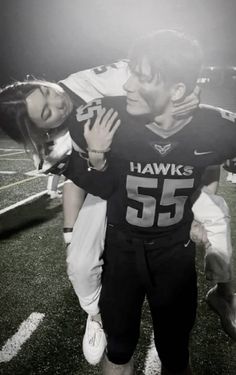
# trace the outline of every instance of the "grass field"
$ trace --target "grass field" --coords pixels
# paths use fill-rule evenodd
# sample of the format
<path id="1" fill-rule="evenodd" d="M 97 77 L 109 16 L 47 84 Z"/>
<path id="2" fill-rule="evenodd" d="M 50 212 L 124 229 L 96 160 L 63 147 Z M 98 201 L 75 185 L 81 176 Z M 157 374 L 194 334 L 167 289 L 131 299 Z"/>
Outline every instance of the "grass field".
<path id="1" fill-rule="evenodd" d="M 42 176 L 34 178 L 24 174 L 34 169 L 33 165 L 19 146 L 4 138 L 0 139 L 0 197 L 1 201 L 0 228 L 1 239 L 0 249 L 0 375 L 96 375 L 100 373 L 99 366 L 93 367 L 87 364 L 82 355 L 81 344 L 86 318 L 85 314 L 81 309 L 66 274 L 65 258 L 66 254 L 62 239 L 62 209 L 60 199 L 50 200 L 44 195 L 19 207 L 3 212 L 4 209 L 46 189 L 46 178 Z M 211 285 L 205 281 L 203 270 L 203 250 L 199 249 L 197 259 L 199 282 L 199 300 L 198 315 L 191 341 L 191 357 L 195 375 L 236 375 L 236 343 L 226 336 L 222 330 L 217 316 L 210 310 L 205 301 L 205 294 Z M 147 306 L 145 304 L 143 313 L 141 337 L 135 356 L 137 375 L 146 375 L 159 374 L 155 367 L 156 359 L 151 348 L 151 322 Z M 232 218 L 232 239 L 236 248 L 236 185 L 224 181 L 226 173 L 222 171 L 220 190 L 230 206 Z M 28 331 L 22 325 L 23 321 L 27 326 Z M 227 103 L 225 97 L 222 106 Z M 234 269 L 236 275 L 236 259 Z"/>

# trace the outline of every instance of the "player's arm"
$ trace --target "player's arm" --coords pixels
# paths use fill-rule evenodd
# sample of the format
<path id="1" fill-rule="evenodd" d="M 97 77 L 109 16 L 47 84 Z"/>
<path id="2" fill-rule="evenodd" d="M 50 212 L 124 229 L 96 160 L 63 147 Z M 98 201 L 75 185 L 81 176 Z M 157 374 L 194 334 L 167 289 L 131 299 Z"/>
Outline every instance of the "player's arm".
<path id="1" fill-rule="evenodd" d="M 216 194 L 219 185 L 220 173 L 220 166 L 216 165 L 218 166 L 211 166 L 207 168 L 206 169 L 204 174 L 202 178 L 202 186 L 205 186 L 212 194 Z"/>
<path id="2" fill-rule="evenodd" d="M 200 106 L 199 107 L 203 109 L 207 109 L 212 110 L 217 112 L 221 115 L 221 119 L 223 120 L 227 120 L 225 123 L 229 122 L 227 123 L 235 123 L 236 119 L 236 113 L 225 109 L 220 107 L 207 104 L 202 103 L 198 105 Z M 222 124 L 223 126 L 223 123 Z"/>
<path id="3" fill-rule="evenodd" d="M 110 159 L 106 165 L 106 169 L 101 171 L 91 166 L 90 162 L 86 159 L 81 157 L 77 151 L 73 150 L 67 168 L 64 172 L 65 176 L 74 182 L 74 184 L 83 189 L 88 193 L 93 195 L 98 196 L 105 200 L 109 198 L 113 193 L 117 187 L 115 176 L 113 176 L 113 163 L 110 163 Z"/>
<path id="4" fill-rule="evenodd" d="M 71 242 L 73 227 L 78 216 L 80 210 L 82 206 L 86 195 L 85 191 L 76 185 L 71 181 L 70 180 L 66 180 L 63 189 L 63 208 L 64 220 L 63 235 L 65 243 L 68 244 Z"/>

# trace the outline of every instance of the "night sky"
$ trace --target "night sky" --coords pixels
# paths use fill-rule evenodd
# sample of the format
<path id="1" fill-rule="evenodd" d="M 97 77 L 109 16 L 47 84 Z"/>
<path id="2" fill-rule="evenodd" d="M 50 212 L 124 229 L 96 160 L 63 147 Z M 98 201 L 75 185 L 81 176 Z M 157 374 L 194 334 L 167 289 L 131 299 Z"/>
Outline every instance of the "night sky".
<path id="1" fill-rule="evenodd" d="M 236 0 L 0 0 L 0 42 L 1 48 L 0 75 L 0 86 L 12 80 L 25 78 L 27 74 L 32 74 L 39 78 L 43 77 L 51 80 L 58 80 L 73 72 L 100 64 L 109 63 L 117 59 L 126 57 L 131 43 L 139 36 L 153 30 L 161 28 L 177 28 L 192 34 L 201 42 L 205 55 L 205 64 L 222 65 L 236 65 L 236 24 L 235 20 L 236 12 Z"/>

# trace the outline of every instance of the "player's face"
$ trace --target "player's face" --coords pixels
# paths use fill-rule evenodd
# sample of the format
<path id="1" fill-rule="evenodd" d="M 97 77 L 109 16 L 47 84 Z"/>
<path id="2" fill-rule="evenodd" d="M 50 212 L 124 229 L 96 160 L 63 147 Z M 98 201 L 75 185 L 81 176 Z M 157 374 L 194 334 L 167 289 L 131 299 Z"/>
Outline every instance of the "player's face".
<path id="1" fill-rule="evenodd" d="M 40 87 L 36 88 L 27 96 L 26 101 L 27 108 L 29 117 L 32 121 L 38 128 L 45 129 L 52 129 L 57 127 L 61 125 L 64 121 L 72 109 L 72 103 L 69 97 L 65 91 L 59 86 L 55 84 L 51 84 L 49 85 L 41 85 Z"/>
<path id="2" fill-rule="evenodd" d="M 125 83 L 124 88 L 127 93 L 127 110 L 129 114 L 135 115 L 139 115 L 150 114 L 156 116 L 160 115 L 163 113 L 170 103 L 170 87 L 160 79 L 159 75 L 153 76 L 151 70 L 150 64 L 146 58 L 144 58 L 140 66 L 136 66 L 133 70 L 131 68 L 131 75 L 127 82 Z"/>

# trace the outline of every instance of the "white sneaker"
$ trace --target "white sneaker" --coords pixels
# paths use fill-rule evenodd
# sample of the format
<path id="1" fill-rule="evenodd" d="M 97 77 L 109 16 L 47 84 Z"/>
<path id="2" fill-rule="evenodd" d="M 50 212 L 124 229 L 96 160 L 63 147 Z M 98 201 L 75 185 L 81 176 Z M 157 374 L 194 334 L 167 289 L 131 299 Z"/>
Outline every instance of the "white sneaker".
<path id="1" fill-rule="evenodd" d="M 234 185 L 236 182 L 236 174 L 234 173 L 233 172 L 231 181 Z"/>
<path id="2" fill-rule="evenodd" d="M 230 172 L 229 171 L 226 178 L 226 182 L 227 181 L 231 182 L 232 180 L 232 173 Z"/>
<path id="3" fill-rule="evenodd" d="M 102 358 L 105 349 L 107 344 L 106 337 L 101 325 L 99 322 L 92 320 L 90 315 L 88 315 L 85 333 L 83 339 L 83 352 L 86 359 L 91 365 L 95 365 L 99 363 Z"/>
<path id="4" fill-rule="evenodd" d="M 47 194 L 50 198 L 51 199 L 57 199 L 57 198 L 61 199 L 62 197 L 62 193 L 58 190 L 56 191 L 48 191 Z"/>

